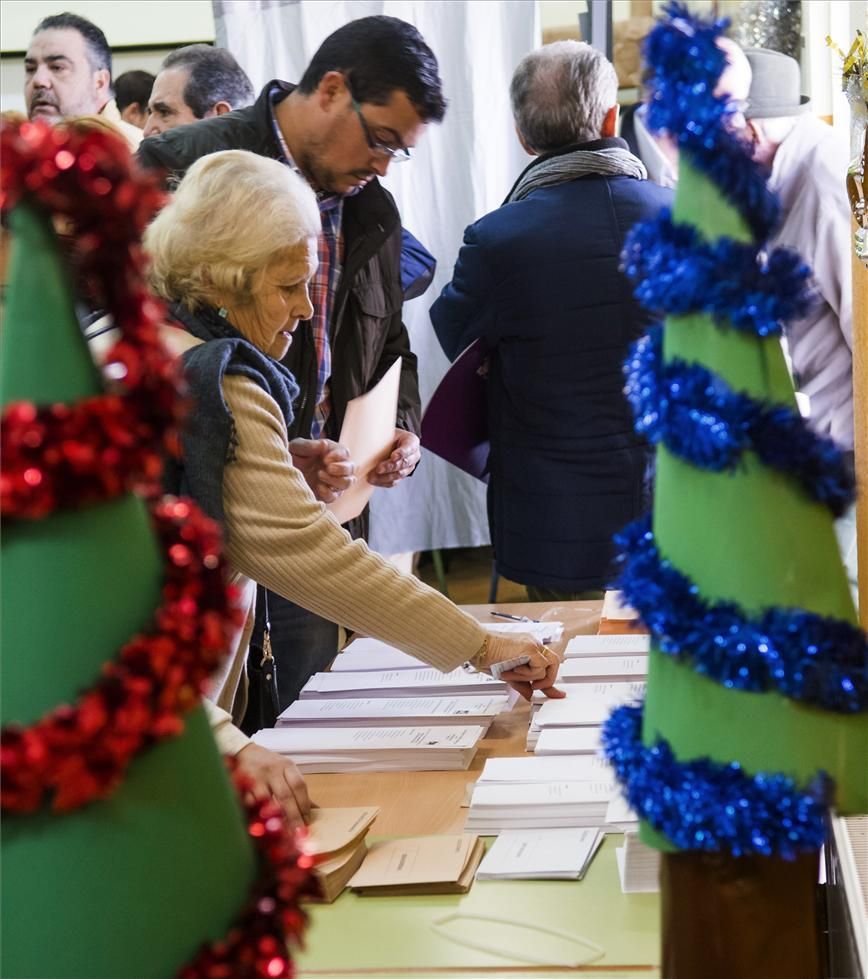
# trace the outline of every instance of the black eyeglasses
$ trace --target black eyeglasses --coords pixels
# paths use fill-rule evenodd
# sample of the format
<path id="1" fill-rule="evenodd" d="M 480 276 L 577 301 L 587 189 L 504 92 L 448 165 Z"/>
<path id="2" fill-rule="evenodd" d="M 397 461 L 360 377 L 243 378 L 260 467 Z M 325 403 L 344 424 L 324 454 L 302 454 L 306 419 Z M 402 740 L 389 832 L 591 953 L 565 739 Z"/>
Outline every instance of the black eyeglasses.
<path id="1" fill-rule="evenodd" d="M 405 162 L 411 158 L 411 150 L 406 147 L 396 147 L 390 146 L 374 138 L 361 110 L 360 106 L 350 90 L 351 103 L 358 117 L 367 143 L 372 153 L 396 163 Z"/>

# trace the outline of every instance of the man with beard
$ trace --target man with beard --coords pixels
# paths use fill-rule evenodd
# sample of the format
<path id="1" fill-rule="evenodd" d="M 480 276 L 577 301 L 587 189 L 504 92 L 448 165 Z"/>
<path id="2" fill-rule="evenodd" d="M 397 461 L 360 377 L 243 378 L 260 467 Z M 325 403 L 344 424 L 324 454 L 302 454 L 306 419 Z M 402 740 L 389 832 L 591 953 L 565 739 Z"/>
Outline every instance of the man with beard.
<path id="1" fill-rule="evenodd" d="M 420 404 L 416 363 L 401 316 L 401 220 L 391 197 L 377 182 L 393 162 L 407 161 L 429 122 L 439 122 L 446 113 L 436 58 L 415 27 L 393 17 L 375 16 L 352 21 L 331 34 L 316 52 L 297 86 L 278 80 L 267 83 L 255 105 L 150 137 L 142 143 L 138 156 L 145 166 L 164 169 L 175 181 L 201 156 L 224 149 L 245 149 L 274 158 L 297 170 L 317 193 L 322 221 L 318 271 L 312 283 L 313 318 L 298 328 L 285 361 L 301 387 L 291 438 L 337 439 L 348 400 L 373 388 L 397 358 L 403 360 L 393 453 L 368 477 L 377 486 L 390 487 L 412 473 L 419 460 Z M 272 595 L 268 598 L 272 646 L 277 661 L 281 706 L 292 702 L 307 679 L 336 655 L 339 627 Z M 365 536 L 368 511 L 346 526 L 353 536 Z"/>
<path id="2" fill-rule="evenodd" d="M 112 55 L 104 33 L 87 19 L 71 13 L 60 13 L 43 19 L 36 28 L 25 56 L 25 98 L 28 116 L 33 121 L 40 120 L 53 125 L 70 116 L 100 115 L 121 133 L 134 152 L 142 138 L 142 131 L 122 119 L 112 94 Z"/>

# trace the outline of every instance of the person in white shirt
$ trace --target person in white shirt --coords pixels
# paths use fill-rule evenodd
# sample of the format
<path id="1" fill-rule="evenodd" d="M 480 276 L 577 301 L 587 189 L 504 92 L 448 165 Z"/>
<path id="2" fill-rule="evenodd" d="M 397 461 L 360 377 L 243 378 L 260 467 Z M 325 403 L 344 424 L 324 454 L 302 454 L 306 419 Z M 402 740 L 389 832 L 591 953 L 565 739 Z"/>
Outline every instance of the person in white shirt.
<path id="1" fill-rule="evenodd" d="M 787 326 L 786 337 L 796 388 L 809 397 L 810 409 L 809 424 L 818 433 L 832 438 L 853 462 L 854 430 L 852 371 L 852 307 L 851 220 L 845 182 L 849 158 L 847 138 L 811 114 L 809 97 L 802 95 L 799 65 L 794 59 L 774 51 L 758 48 L 745 50 L 753 74 L 745 113 L 754 145 L 754 159 L 771 169 L 769 187 L 780 197 L 781 221 L 768 247 L 786 246 L 799 252 L 813 270 L 813 283 L 820 299 L 808 316 Z M 837 523 L 839 542 L 851 581 L 855 582 L 856 564 L 855 518 L 853 509 Z"/>

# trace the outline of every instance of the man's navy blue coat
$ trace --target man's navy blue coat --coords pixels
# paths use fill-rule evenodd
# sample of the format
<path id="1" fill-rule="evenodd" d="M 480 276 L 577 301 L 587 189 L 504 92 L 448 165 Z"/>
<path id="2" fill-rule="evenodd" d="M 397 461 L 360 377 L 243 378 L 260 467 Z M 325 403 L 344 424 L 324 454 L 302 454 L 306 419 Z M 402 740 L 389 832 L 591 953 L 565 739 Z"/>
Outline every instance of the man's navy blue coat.
<path id="1" fill-rule="evenodd" d="M 480 336 L 491 350 L 488 391 L 491 448 L 488 511 L 498 573 L 519 583 L 572 592 L 603 588 L 610 573 L 613 554 L 612 535 L 649 505 L 650 448 L 633 431 L 632 416 L 623 394 L 622 364 L 630 344 L 646 330 L 651 320 L 633 298 L 630 283 L 619 270 L 619 257 L 628 229 L 671 204 L 671 192 L 648 182 L 624 176 L 588 176 L 538 190 L 483 217 L 467 229 L 452 279 L 430 310 L 435 332 L 451 360 Z M 602 139 L 581 146 L 582 150 L 626 145 L 617 139 Z"/>

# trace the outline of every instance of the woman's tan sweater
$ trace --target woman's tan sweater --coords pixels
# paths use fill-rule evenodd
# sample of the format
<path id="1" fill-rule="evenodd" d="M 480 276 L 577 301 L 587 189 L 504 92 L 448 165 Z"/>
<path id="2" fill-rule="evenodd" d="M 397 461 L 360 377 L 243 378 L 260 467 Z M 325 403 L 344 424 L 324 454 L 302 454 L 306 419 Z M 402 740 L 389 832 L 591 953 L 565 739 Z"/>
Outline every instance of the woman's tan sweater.
<path id="1" fill-rule="evenodd" d="M 237 753 L 248 741 L 232 723 L 243 712 L 245 659 L 251 630 L 255 582 L 325 618 L 395 646 L 446 673 L 479 653 L 487 634 L 477 622 L 436 591 L 410 575 L 402 574 L 359 540 L 352 540 L 322 503 L 318 502 L 290 458 L 286 425 L 274 400 L 249 378 L 228 374 L 223 380 L 223 394 L 234 420 L 237 444 L 233 460 L 225 466 L 223 489 L 227 557 L 243 596 L 249 617 L 222 672 L 215 677 L 209 696 L 219 709 L 208 709 L 218 744 L 224 753 Z M 199 342 L 185 333 L 186 347 Z"/>

